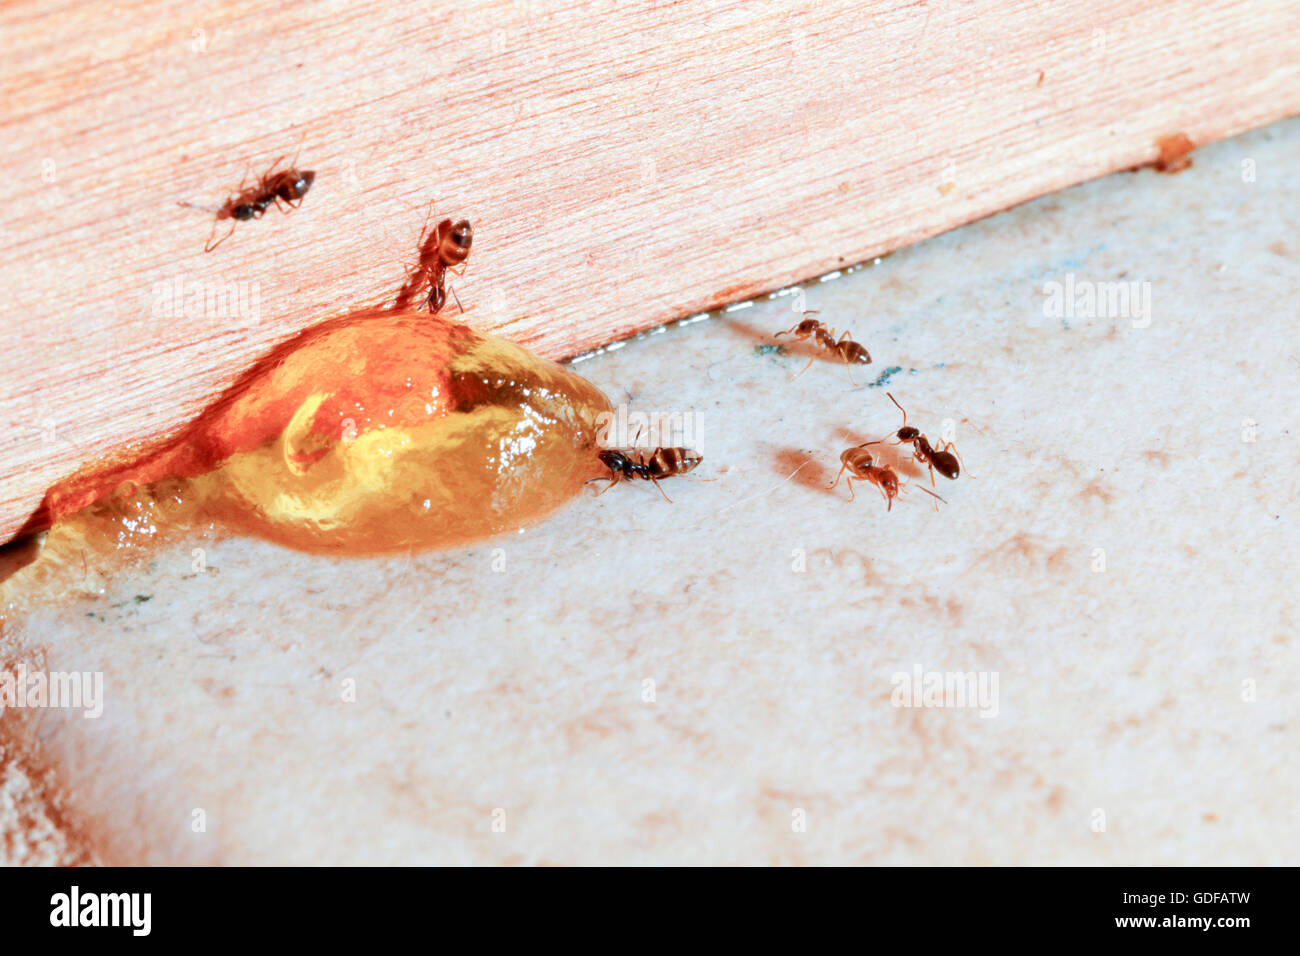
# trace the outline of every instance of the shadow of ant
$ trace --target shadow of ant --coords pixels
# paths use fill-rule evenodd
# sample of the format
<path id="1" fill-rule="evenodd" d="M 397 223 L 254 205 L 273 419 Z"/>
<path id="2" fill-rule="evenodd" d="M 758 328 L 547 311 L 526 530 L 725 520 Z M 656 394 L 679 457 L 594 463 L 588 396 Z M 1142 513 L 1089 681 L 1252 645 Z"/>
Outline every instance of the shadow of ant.
<path id="1" fill-rule="evenodd" d="M 782 341 L 775 338 L 775 333 L 736 319 L 724 319 L 721 324 L 726 328 L 739 336 L 752 342 L 757 346 L 773 346 L 774 354 L 804 358 L 825 358 L 824 352 L 815 342 L 794 340 Z"/>
<path id="2" fill-rule="evenodd" d="M 803 449 L 786 447 L 777 450 L 773 457 L 775 469 L 782 477 L 787 478 L 793 483 L 806 489 L 825 493 L 829 492 L 830 476 L 825 466 L 814 455 Z"/>

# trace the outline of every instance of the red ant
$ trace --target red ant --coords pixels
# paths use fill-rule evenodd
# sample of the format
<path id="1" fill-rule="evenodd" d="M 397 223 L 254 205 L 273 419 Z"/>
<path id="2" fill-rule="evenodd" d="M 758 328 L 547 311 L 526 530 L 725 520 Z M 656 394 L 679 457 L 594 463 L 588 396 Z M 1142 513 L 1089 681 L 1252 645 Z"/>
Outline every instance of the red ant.
<path id="1" fill-rule="evenodd" d="M 457 276 L 463 275 L 465 263 L 470 253 L 473 239 L 473 228 L 468 220 L 462 219 L 455 222 L 445 218 L 430 232 L 426 224 L 419 241 L 420 259 L 413 276 L 408 268 L 408 281 L 399 292 L 394 307 L 403 309 L 416 294 L 425 280 L 429 282 L 429 292 L 422 305 L 432 314 L 439 312 L 446 302 L 445 275 L 449 272 Z M 463 308 L 452 290 L 458 306 L 463 313 Z M 454 266 L 462 266 L 459 272 Z"/>
<path id="2" fill-rule="evenodd" d="M 673 503 L 659 484 L 658 479 L 688 473 L 700 464 L 702 457 L 697 451 L 679 447 L 659 447 L 652 452 L 606 449 L 599 452 L 598 458 L 610 471 L 606 487 L 596 494 L 597 498 L 619 481 L 636 478 L 653 482 L 667 502 Z M 603 479 L 595 478 L 590 481 L 598 481 Z"/>
<path id="3" fill-rule="evenodd" d="M 211 252 L 234 232 L 233 221 L 230 231 L 214 244 L 211 240 L 215 234 L 217 222 L 227 219 L 245 221 L 261 217 L 272 204 L 278 207 L 282 201 L 292 209 L 298 208 L 314 182 L 315 174 L 314 170 L 299 170 L 293 167 L 276 173 L 275 169 L 284 160 L 282 155 L 255 185 L 244 188 L 242 181 L 240 190 L 237 194 L 228 198 L 221 208 L 217 210 L 212 232 L 205 247 L 205 252 Z M 189 208 L 205 208 L 179 201 L 178 205 Z"/>
<path id="4" fill-rule="evenodd" d="M 789 334 L 801 342 L 812 338 L 820 345 L 832 353 L 844 364 L 870 364 L 872 360 L 866 348 L 850 338 L 846 330 L 837 341 L 834 337 L 834 330 L 829 328 L 819 321 L 807 317 L 819 313 L 815 311 L 804 311 L 802 320 L 789 330 L 777 333 L 774 337 Z M 810 358 L 809 363 L 795 377 L 796 379 L 811 366 L 814 359 Z"/>
<path id="5" fill-rule="evenodd" d="M 850 493 L 850 501 L 855 500 L 852 483 L 855 479 L 868 481 L 877 486 L 887 500 L 887 511 L 892 511 L 892 501 L 901 494 L 899 477 L 892 467 L 885 465 L 875 465 L 873 455 L 865 450 L 869 445 L 881 443 L 877 440 L 846 449 L 840 456 L 842 466 L 830 488 L 835 488 L 846 469 L 851 473 L 846 480 Z M 922 487 L 921 489 L 939 501 L 946 503 L 945 499 Z"/>
<path id="6" fill-rule="evenodd" d="M 886 394 L 903 414 L 903 426 L 897 432 L 898 444 L 912 444 L 914 460 L 927 465 L 930 470 L 931 483 L 934 488 L 934 473 L 937 469 L 943 476 L 951 480 L 957 479 L 961 471 L 960 461 L 952 442 L 945 442 L 940 449 L 933 448 L 924 434 L 914 427 L 907 426 L 907 413 L 890 392 Z"/>

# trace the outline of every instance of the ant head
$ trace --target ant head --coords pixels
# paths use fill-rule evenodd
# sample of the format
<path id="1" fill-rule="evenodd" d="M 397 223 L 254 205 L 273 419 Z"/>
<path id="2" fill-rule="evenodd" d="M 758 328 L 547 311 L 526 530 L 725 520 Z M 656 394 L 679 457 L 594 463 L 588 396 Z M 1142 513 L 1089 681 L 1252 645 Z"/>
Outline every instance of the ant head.
<path id="1" fill-rule="evenodd" d="M 807 317 L 818 314 L 814 311 L 804 311 L 802 320 L 795 326 L 788 330 L 776 333 L 776 337 L 789 334 L 800 340 L 806 339 L 815 333 L 820 323 L 816 320 Z"/>
<path id="2" fill-rule="evenodd" d="M 439 281 L 431 285 L 429 294 L 426 304 L 428 310 L 431 314 L 435 314 L 441 310 L 445 303 L 446 293 L 445 288 Z"/>
<path id="3" fill-rule="evenodd" d="M 625 471 L 630 464 L 630 460 L 627 455 L 620 451 L 612 449 L 605 449 L 598 453 L 599 460 L 612 472 L 620 472 Z"/>
<path id="4" fill-rule="evenodd" d="M 897 436 L 900 441 L 908 442 L 913 441 L 922 435 L 917 428 L 910 426 L 904 426 L 897 431 Z"/>
<path id="5" fill-rule="evenodd" d="M 469 221 L 462 219 L 453 224 L 449 220 L 445 220 L 440 226 L 439 230 L 441 237 L 439 248 L 440 255 L 444 262 L 450 265 L 462 263 L 467 259 L 472 245 L 473 237 L 473 229 Z"/>

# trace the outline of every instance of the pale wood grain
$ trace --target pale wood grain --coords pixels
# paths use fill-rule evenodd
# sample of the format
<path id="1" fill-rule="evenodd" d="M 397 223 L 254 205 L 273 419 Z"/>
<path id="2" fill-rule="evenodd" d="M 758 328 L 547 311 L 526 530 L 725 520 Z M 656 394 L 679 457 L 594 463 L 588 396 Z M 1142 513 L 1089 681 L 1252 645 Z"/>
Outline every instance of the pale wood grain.
<path id="1" fill-rule="evenodd" d="M 0 208 L 5 300 L 0 368 L 0 541 L 23 524 L 51 483 L 105 449 L 165 432 L 189 418 L 272 344 L 326 316 L 390 298 L 402 281 L 431 198 L 440 212 L 471 217 L 477 233 L 469 273 L 454 283 L 470 322 L 498 330 L 550 357 L 566 356 L 671 319 L 862 260 L 1054 189 L 1154 158 L 1158 136 L 1183 130 L 1198 144 L 1300 111 L 1300 30 L 1291 0 L 1222 2 L 895 3 L 526 4 L 492 1 L 446 5 L 237 3 L 11 4 L 0 10 L 3 204 Z M 219 204 L 244 176 L 297 149 L 318 180 L 300 212 L 244 224 L 212 255 L 202 252 L 211 221 L 177 201 Z M 158 315 L 157 285 L 178 279 L 187 289 L 243 281 L 258 289 L 259 316 Z"/>

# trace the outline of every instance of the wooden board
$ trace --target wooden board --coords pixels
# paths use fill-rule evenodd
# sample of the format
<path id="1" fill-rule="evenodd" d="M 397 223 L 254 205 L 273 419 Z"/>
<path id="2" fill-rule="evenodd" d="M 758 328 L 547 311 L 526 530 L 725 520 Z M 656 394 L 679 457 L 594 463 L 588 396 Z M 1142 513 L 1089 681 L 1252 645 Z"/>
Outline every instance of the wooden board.
<path id="1" fill-rule="evenodd" d="M 564 357 L 663 322 L 868 258 L 1052 190 L 1154 158 L 1159 136 L 1182 131 L 1201 144 L 1300 111 L 1300 28 L 1293 0 L 984 2 L 542 4 L 490 0 L 447 5 L 143 2 L 107 5 L 75 0 L 55 5 L 17 2 L 0 9 L 0 98 L 5 104 L 0 165 L 8 196 L 0 211 L 5 299 L 0 364 L 0 541 L 22 526 L 49 485 L 104 449 L 167 432 L 192 416 L 272 344 L 326 316 L 391 298 L 402 282 L 428 209 L 473 219 L 477 236 L 468 274 L 454 283 L 469 322 L 504 333 L 550 357 Z M 177 201 L 219 205 L 241 179 L 296 151 L 318 178 L 301 211 L 245 223 L 215 252 L 204 254 L 211 218 Z"/>

